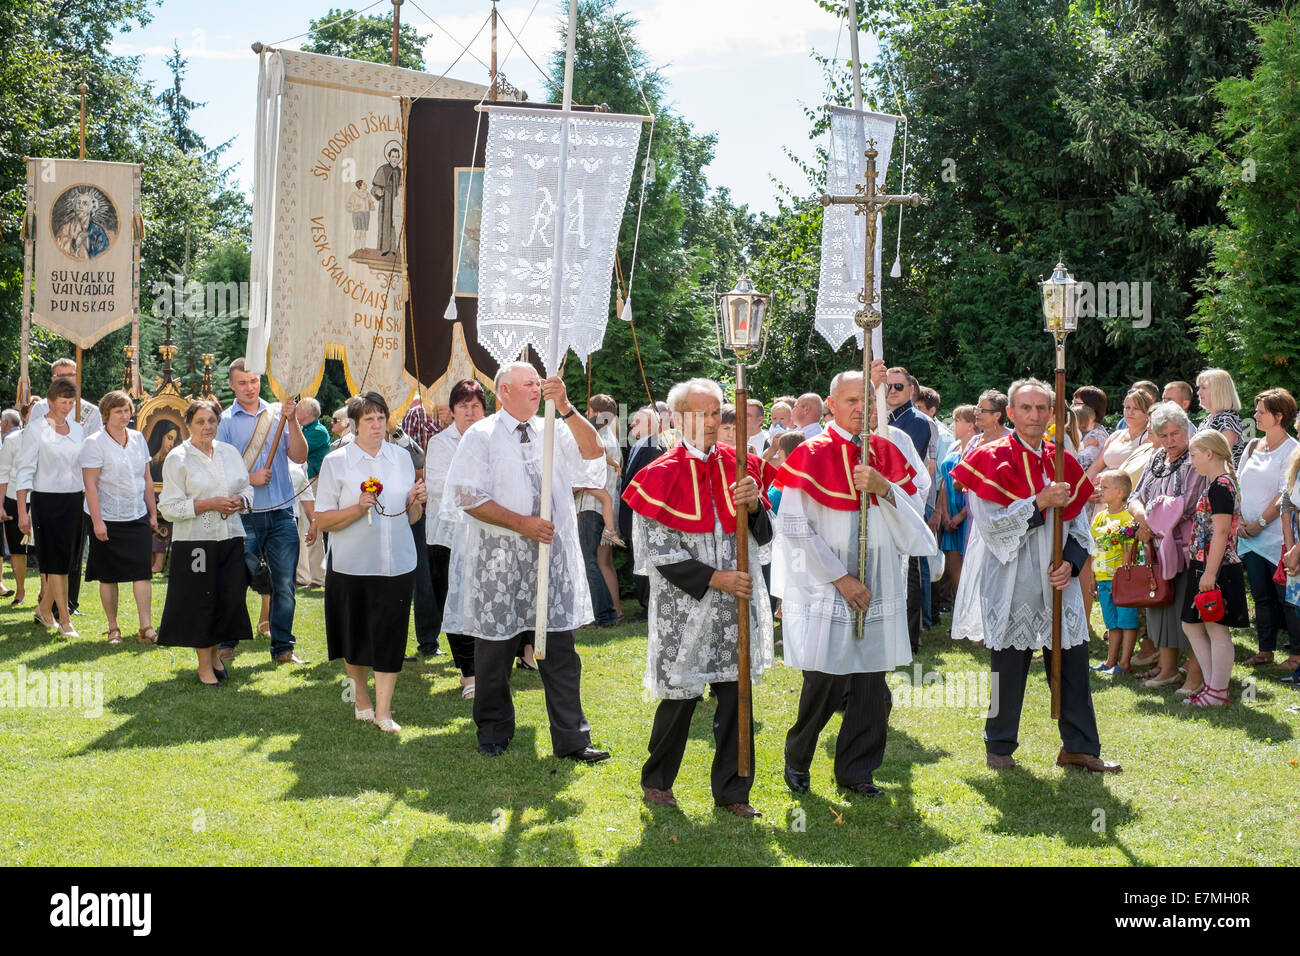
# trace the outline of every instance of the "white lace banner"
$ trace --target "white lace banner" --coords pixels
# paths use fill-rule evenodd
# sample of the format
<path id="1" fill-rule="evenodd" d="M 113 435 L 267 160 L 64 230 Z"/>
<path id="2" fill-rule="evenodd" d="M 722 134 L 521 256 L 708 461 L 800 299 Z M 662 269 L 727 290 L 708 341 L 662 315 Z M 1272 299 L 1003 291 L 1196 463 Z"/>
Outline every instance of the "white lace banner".
<path id="1" fill-rule="evenodd" d="M 815 328 L 834 349 L 851 337 L 862 348 L 861 331 L 854 321 L 865 279 L 865 218 L 855 214 L 855 206 L 835 205 L 824 208 L 818 288 L 815 312 Z M 866 144 L 874 139 L 877 152 L 877 188 L 883 192 L 898 117 L 829 106 L 831 135 L 827 172 L 827 192 L 832 195 L 854 195 L 856 186 L 866 182 Z M 874 261 L 877 293 L 881 289 L 883 231 L 882 227 L 877 233 Z M 873 334 L 873 354 L 880 358 L 883 352 L 881 326 Z"/>
<path id="2" fill-rule="evenodd" d="M 571 348 L 583 362 L 601 346 L 609 311 L 615 249 L 636 158 L 642 117 L 612 114 L 576 113 L 502 106 L 484 106 L 490 113 L 484 177 L 480 248 L 478 333 L 480 344 L 501 363 L 517 360 L 524 347 L 530 344 L 545 365 L 549 350 L 556 215 L 560 204 L 564 207 L 559 357 Z M 562 128 L 569 123 L 564 197 L 558 195 Z"/>

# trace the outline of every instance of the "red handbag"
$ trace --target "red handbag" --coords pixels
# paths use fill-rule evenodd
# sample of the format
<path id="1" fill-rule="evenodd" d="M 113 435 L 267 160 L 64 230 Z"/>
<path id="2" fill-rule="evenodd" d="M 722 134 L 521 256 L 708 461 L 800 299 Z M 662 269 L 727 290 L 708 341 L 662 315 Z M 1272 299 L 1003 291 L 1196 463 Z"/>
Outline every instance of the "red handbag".
<path id="1" fill-rule="evenodd" d="M 1115 571 L 1111 586 L 1111 599 L 1117 607 L 1138 608 L 1171 605 L 1174 599 L 1173 582 L 1162 577 L 1153 546 L 1145 548 L 1145 564 L 1134 563 L 1137 543 L 1133 542 L 1124 550 L 1124 563 Z"/>
<path id="2" fill-rule="evenodd" d="M 1220 588 L 1215 588 L 1211 590 L 1197 593 L 1193 599 L 1203 623 L 1213 623 L 1223 619 L 1225 612 L 1223 597 Z"/>

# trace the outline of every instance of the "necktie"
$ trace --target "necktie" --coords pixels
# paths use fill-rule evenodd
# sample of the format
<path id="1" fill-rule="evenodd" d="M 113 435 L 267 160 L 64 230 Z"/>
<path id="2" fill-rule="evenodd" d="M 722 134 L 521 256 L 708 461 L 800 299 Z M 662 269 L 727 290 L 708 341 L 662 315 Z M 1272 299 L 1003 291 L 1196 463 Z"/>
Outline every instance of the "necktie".
<path id="1" fill-rule="evenodd" d="M 528 428 L 527 423 L 520 423 L 516 429 L 520 435 L 520 444 L 530 443 L 530 438 L 528 432 Z"/>
<path id="2" fill-rule="evenodd" d="M 852 437 L 852 443 L 856 446 L 861 447 L 861 436 L 856 434 Z"/>

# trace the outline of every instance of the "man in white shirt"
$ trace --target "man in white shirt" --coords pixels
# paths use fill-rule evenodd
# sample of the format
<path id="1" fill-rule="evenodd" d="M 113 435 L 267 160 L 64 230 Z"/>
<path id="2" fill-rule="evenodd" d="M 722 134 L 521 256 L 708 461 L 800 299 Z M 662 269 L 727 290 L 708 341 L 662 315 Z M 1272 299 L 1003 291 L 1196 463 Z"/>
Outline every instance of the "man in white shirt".
<path id="1" fill-rule="evenodd" d="M 588 763 L 606 760 L 610 753 L 591 747 L 589 726 L 581 705 L 581 662 L 574 646 L 573 631 L 594 618 L 579 544 L 573 489 L 601 486 L 605 479 L 605 452 L 595 428 L 570 405 L 563 382 L 557 377 L 541 381 L 531 364 L 514 362 L 499 369 L 495 384 L 500 410 L 466 429 L 456 450 L 445 483 L 441 509 L 444 520 L 469 522 L 464 532 L 465 547 L 452 550 L 448 573 L 449 587 L 443 618 L 443 630 L 475 637 L 475 683 L 474 712 L 480 754 L 493 757 L 504 753 L 515 733 L 515 714 L 508 681 L 514 660 L 533 639 L 540 542 L 550 544 L 547 649 L 538 659 L 555 755 Z M 553 399 L 560 421 L 555 425 L 550 522 L 540 518 L 543 453 L 543 421 L 534 417 L 542 398 Z"/>

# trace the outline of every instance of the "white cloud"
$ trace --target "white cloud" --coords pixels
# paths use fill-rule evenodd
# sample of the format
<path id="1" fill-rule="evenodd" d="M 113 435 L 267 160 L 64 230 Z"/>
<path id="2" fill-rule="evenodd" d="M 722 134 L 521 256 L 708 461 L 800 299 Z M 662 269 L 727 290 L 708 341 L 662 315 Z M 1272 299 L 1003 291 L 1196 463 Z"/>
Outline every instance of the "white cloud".
<path id="1" fill-rule="evenodd" d="M 254 58 L 250 46 L 237 49 L 220 49 L 208 47 L 204 44 L 189 46 L 181 45 L 181 55 L 188 60 L 246 60 L 253 63 Z M 118 56 L 147 56 L 168 57 L 172 55 L 174 48 L 170 45 L 155 45 L 139 46 L 118 40 L 109 43 L 109 52 Z"/>

